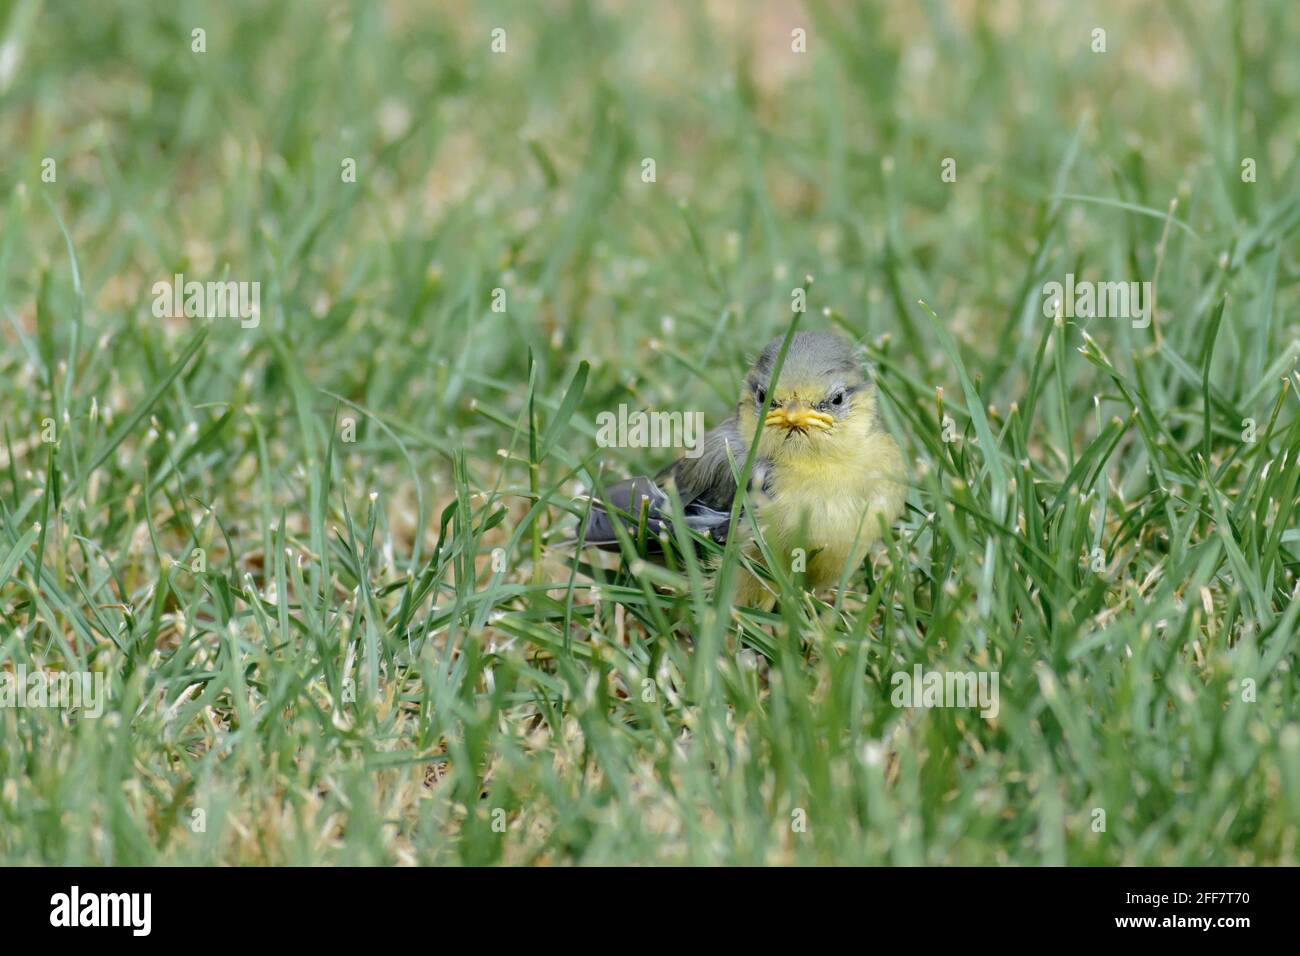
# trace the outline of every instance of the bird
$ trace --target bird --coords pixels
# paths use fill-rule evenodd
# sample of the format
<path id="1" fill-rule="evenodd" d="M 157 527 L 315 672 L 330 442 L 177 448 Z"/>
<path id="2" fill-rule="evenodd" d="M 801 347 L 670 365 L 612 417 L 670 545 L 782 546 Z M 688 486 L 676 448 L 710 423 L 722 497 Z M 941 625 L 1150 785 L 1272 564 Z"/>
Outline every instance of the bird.
<path id="1" fill-rule="evenodd" d="M 636 538 L 644 528 L 648 554 L 663 548 L 658 542 L 672 533 L 671 491 L 679 496 L 687 528 L 724 544 L 731 527 L 739 472 L 758 433 L 756 455 L 747 488 L 756 520 L 773 560 L 788 562 L 785 571 L 804 570 L 804 587 L 815 592 L 837 584 L 847 568 L 859 567 L 871 546 L 903 513 L 907 491 L 907 469 L 899 444 L 884 426 L 874 382 L 859 349 L 840 335 L 828 332 L 794 332 L 775 381 L 773 375 L 786 337 L 777 337 L 763 348 L 744 376 L 734 413 L 703 436 L 700 448 L 666 466 L 652 477 L 640 474 L 609 486 L 600 498 L 593 498 L 580 537 L 584 544 L 611 551 L 620 551 L 615 521 Z M 771 610 L 778 598 L 770 583 L 742 567 L 734 599 L 736 605 Z M 752 561 L 761 564 L 763 555 L 748 533 L 742 549 Z M 742 514 L 734 526 L 744 531 L 748 523 Z"/>

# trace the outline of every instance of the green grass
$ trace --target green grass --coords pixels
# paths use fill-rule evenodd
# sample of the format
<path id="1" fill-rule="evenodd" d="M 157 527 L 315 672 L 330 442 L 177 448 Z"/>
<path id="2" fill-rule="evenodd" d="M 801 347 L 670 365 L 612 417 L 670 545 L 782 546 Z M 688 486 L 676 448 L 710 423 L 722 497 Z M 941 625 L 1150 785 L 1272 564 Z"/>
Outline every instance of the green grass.
<path id="1" fill-rule="evenodd" d="M 1297 682 L 1300 293 L 1300 9 L 1291 3 L 1054 4 L 764 4 L 742 13 L 578 3 L 524 4 L 155 3 L 0 2 L 0 668 L 103 672 L 112 698 L 99 720 L 51 709 L 0 708 L 0 863 L 737 863 L 1296 864 L 1300 813 L 1300 686 Z M 907 515 L 838 593 L 803 597 L 778 569 L 779 613 L 731 612 L 734 547 L 713 595 L 690 548 L 666 568 L 568 551 L 577 490 L 661 466 L 672 452 L 597 448 L 595 415 L 620 405 L 728 413 L 749 358 L 794 319 L 868 344 L 888 424 L 914 465 Z M 1154 324 L 1043 318 L 1043 284 L 1071 273 L 1093 280 L 1155 280 L 1160 306 Z M 153 317 L 150 288 L 174 275 L 261 282 L 261 323 Z M 998 672 L 1001 713 L 893 707 L 890 677 L 915 667 Z M 792 316 L 791 292 L 810 274 L 808 314 Z M 807 29 L 808 53 L 790 52 L 792 28 Z M 508 30 L 505 54 L 488 49 L 495 26 Z M 206 28 L 206 53 L 190 52 L 193 28 Z"/>

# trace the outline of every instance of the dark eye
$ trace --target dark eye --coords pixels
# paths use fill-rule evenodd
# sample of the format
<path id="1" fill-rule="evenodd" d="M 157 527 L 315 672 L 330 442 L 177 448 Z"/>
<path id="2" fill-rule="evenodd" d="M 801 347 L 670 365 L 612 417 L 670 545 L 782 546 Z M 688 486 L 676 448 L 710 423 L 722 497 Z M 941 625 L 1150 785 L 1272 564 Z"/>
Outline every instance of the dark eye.
<path id="1" fill-rule="evenodd" d="M 845 395 L 843 391 L 838 391 L 830 398 L 830 404 L 835 407 L 842 407 L 845 399 Z"/>
<path id="2" fill-rule="evenodd" d="M 766 392 L 764 388 L 760 386 L 761 387 L 756 388 L 755 393 L 756 402 L 761 405 L 766 401 Z"/>

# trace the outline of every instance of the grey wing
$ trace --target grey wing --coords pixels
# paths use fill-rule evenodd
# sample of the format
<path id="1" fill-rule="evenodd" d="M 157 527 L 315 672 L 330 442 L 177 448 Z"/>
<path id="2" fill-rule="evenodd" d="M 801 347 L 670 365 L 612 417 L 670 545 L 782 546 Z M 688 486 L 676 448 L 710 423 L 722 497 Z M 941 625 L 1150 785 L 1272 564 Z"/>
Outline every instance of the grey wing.
<path id="1" fill-rule="evenodd" d="M 664 513 L 669 510 L 667 497 L 650 477 L 638 476 L 607 486 L 604 498 L 593 498 L 581 539 L 585 544 L 608 550 L 619 550 L 618 538 L 615 529 L 615 522 L 622 524 L 630 536 L 636 537 L 644 507 L 647 536 L 654 539 L 669 526 Z"/>
<path id="2" fill-rule="evenodd" d="M 644 520 L 648 550 L 654 552 L 661 550 L 658 539 L 661 533 L 671 533 L 672 504 L 668 495 L 653 479 L 646 476 L 637 476 L 607 487 L 603 498 L 593 499 L 581 540 L 587 545 L 613 551 L 620 550 L 615 525 L 620 523 L 630 537 L 636 538 Z M 717 540 L 725 540 L 729 512 L 713 509 L 697 501 L 682 505 L 687 527 L 701 534 L 709 534 Z"/>
<path id="3" fill-rule="evenodd" d="M 743 464 L 747 449 L 738 431 L 736 416 L 735 414 L 705 434 L 701 442 L 699 455 L 695 457 L 682 457 L 661 471 L 655 480 L 666 488 L 670 482 L 675 486 L 684 506 L 696 502 L 715 510 L 729 512 L 735 496 L 736 486 L 729 457 L 734 458 L 738 466 Z"/>
<path id="4" fill-rule="evenodd" d="M 705 435 L 700 455 L 694 458 L 683 457 L 656 475 L 656 481 L 665 488 L 671 483 L 676 487 L 684 505 L 693 504 L 729 514 L 735 498 L 736 486 L 733 469 L 741 469 L 750 449 L 738 429 L 736 416 L 734 415 Z M 773 488 L 771 460 L 760 457 L 753 463 L 747 487 L 751 495 L 759 491 L 771 495 Z"/>
<path id="5" fill-rule="evenodd" d="M 705 434 L 701 442 L 701 453 L 696 457 L 684 457 L 667 466 L 653 478 L 640 476 L 624 480 L 608 487 L 603 499 L 594 500 L 582 539 L 587 544 L 608 550 L 619 549 L 614 523 L 620 521 L 630 536 L 636 536 L 644 509 L 647 538 L 655 551 L 660 532 L 671 532 L 672 506 L 665 488 L 676 487 L 688 528 L 720 542 L 725 541 L 736 486 L 728 459 L 728 450 L 740 462 L 745 453 L 734 416 Z"/>

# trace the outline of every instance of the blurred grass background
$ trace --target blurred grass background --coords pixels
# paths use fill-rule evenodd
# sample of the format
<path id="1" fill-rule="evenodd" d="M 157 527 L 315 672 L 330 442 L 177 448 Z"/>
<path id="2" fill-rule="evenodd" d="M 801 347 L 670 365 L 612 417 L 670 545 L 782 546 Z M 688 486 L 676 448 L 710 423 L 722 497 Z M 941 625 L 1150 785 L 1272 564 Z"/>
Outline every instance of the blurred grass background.
<path id="1" fill-rule="evenodd" d="M 1296 404 L 1300 8 L 1288 2 L 799 4 L 77 2 L 0 0 L 0 665 L 102 671 L 113 692 L 105 718 L 0 708 L 0 860 L 7 863 L 1185 863 L 1296 862 L 1300 764 L 1294 629 L 1300 427 Z M 693 587 L 693 571 L 576 565 L 556 543 L 572 529 L 570 497 L 593 482 L 658 468 L 673 453 L 595 448 L 595 415 L 620 405 L 727 413 L 753 353 L 790 322 L 791 289 L 814 276 L 805 327 L 835 327 L 870 346 L 891 427 L 916 465 L 910 510 L 893 540 L 836 600 L 788 602 L 780 616 L 738 615 Z M 1156 280 L 1160 307 L 1150 330 L 1103 318 L 1052 326 L 1040 290 L 1070 272 L 1095 280 Z M 999 671 L 1002 714 L 894 709 L 889 675 L 914 666 Z M 174 275 L 261 282 L 261 324 L 153 317 L 150 287 Z"/>

